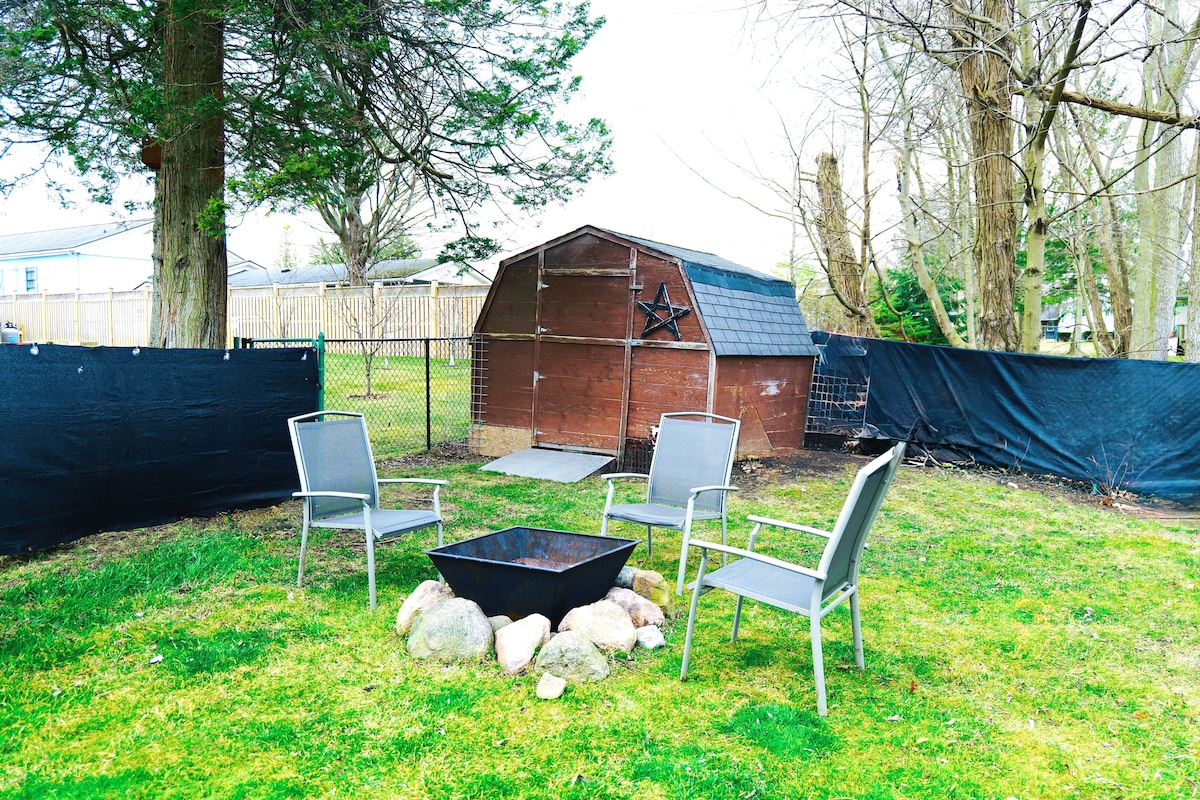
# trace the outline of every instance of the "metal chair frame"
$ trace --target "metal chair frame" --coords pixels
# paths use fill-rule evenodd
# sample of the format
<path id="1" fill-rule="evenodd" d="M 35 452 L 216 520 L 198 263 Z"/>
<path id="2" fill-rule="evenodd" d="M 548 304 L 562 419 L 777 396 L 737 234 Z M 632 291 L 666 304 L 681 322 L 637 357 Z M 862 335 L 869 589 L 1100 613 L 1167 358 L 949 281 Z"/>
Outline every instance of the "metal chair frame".
<path id="1" fill-rule="evenodd" d="M 303 523 L 296 587 L 302 587 L 309 528 L 363 530 L 366 540 L 370 607 L 373 611 L 377 606 L 375 571 L 375 542 L 384 537 L 436 526 L 438 546 L 443 544 L 443 522 L 440 506 L 440 489 L 449 481 L 417 478 L 378 478 L 371 450 L 364 417 L 360 412 L 319 411 L 287 419 L 302 490 L 292 495 L 303 500 Z M 346 490 L 345 480 L 334 481 L 335 485 L 314 485 L 314 465 L 308 463 L 303 442 L 307 433 L 302 426 L 346 423 L 357 419 L 362 438 L 352 442 L 358 452 L 341 453 L 345 458 L 361 460 L 356 472 L 352 462 L 339 461 L 339 466 L 351 468 L 352 489 L 369 489 L 365 491 Z M 379 488 L 380 484 L 418 484 L 432 487 L 432 512 L 380 509 Z M 350 513 L 358 501 L 362 510 Z"/>
<path id="2" fill-rule="evenodd" d="M 904 454 L 905 443 L 901 442 L 859 470 L 832 532 L 793 523 L 752 515 L 747 518 L 755 524 L 745 549 L 693 539 L 691 544 L 701 550 L 701 559 L 690 607 L 680 679 L 686 680 L 700 595 L 714 589 L 722 589 L 738 595 L 731 640 L 736 643 L 743 603 L 748 598 L 808 617 L 818 711 L 823 717 L 827 712 L 820 621 L 836 608 L 848 603 L 852 621 L 855 661 L 859 669 L 865 668 L 859 605 L 859 565 L 868 534 Z M 756 539 L 764 526 L 826 538 L 826 544 L 818 568 L 813 569 L 755 552 Z M 707 571 L 710 550 L 738 558 L 711 573 Z"/>

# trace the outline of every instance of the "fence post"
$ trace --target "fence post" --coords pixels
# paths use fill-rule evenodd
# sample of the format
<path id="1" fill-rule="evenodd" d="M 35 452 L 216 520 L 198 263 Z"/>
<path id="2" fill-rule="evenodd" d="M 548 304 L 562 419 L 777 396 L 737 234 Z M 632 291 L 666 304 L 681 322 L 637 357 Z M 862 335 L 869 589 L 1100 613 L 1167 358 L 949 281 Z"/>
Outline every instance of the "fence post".
<path id="1" fill-rule="evenodd" d="M 426 429 L 427 451 L 432 450 L 431 419 L 431 375 L 430 362 L 431 352 L 430 348 L 431 342 L 429 338 L 424 338 L 426 394 Z"/>
<path id="2" fill-rule="evenodd" d="M 318 333 L 316 344 L 318 364 L 318 386 L 317 409 L 319 412 L 325 410 L 324 400 L 325 394 L 325 335 L 323 331 Z"/>

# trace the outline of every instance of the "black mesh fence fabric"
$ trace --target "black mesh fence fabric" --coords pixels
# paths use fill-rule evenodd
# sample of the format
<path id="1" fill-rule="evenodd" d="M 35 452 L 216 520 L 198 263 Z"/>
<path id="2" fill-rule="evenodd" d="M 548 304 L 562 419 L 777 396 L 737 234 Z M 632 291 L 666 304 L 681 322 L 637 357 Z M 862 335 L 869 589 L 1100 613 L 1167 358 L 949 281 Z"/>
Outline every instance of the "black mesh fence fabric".
<path id="1" fill-rule="evenodd" d="M 1099 490 L 1123 489 L 1189 504 L 1200 504 L 1200 426 L 1195 423 L 1200 399 L 1200 367 L 1190 364 L 1117 359 L 1070 358 L 985 352 L 816 333 L 812 337 L 822 350 L 818 373 L 869 385 L 864 434 L 919 443 L 929 450 L 942 449 L 988 465 L 1093 482 Z"/>
<path id="2" fill-rule="evenodd" d="M 316 410 L 319 387 L 315 350 L 217 350 L 97 348 L 21 344 L 0 346 L 0 395 L 3 399 L 3 445 L 0 449 L 0 555 L 31 551 L 103 531 L 135 528 L 198 515 L 275 503 L 300 487 L 285 419 Z"/>

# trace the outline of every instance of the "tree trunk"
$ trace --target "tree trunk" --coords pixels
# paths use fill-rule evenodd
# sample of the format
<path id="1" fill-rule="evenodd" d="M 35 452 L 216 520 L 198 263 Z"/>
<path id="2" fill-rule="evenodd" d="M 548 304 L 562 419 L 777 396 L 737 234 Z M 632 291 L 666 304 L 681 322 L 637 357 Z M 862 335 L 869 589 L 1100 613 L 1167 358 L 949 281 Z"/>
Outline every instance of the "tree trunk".
<path id="1" fill-rule="evenodd" d="M 907 96 L 901 91 L 900 100 L 904 117 L 904 135 L 899 165 L 899 195 L 909 261 L 920 286 L 930 303 L 934 318 L 941 332 L 951 346 L 961 348 L 967 347 L 967 343 L 962 337 L 948 314 L 935 282 L 924 262 L 916 206 L 912 199 L 911 176 L 914 169 L 914 148 L 912 136 L 912 112 L 907 106 Z"/>
<path id="2" fill-rule="evenodd" d="M 836 155 L 826 152 L 818 155 L 817 186 L 821 209 L 817 225 L 821 247 L 825 254 L 824 262 L 830 285 L 845 310 L 844 331 L 850 335 L 874 337 L 878 335 L 867 297 L 865 282 L 866 265 L 856 257 L 851 243 L 839 169 Z"/>
<path id="3" fill-rule="evenodd" d="M 1014 202 L 1012 161 L 1012 75 L 1009 66 L 1013 56 L 1011 42 L 1004 33 L 952 11 L 952 15 L 960 27 L 957 36 L 967 52 L 956 64 L 968 112 L 975 176 L 976 223 L 973 250 L 979 284 L 979 328 L 982 348 L 991 350 L 1016 351 L 1020 344 L 1014 317 L 1016 276 L 1015 243 L 1017 230 Z M 980 15 L 994 21 L 1001 31 L 1009 30 L 1013 15 L 1011 0 L 982 0 L 979 4 Z"/>
<path id="4" fill-rule="evenodd" d="M 1200 362 L 1200 179 L 1194 178 L 1192 184 L 1194 194 L 1192 204 L 1192 238 L 1190 272 L 1186 325 L 1185 350 L 1185 359 L 1191 363 Z M 1200 141 L 1196 147 L 1193 171 L 1200 168 Z"/>
<path id="5" fill-rule="evenodd" d="M 1094 201 L 1099 209 L 1102 223 L 1096 228 L 1095 235 L 1108 278 L 1109 301 L 1112 309 L 1114 321 L 1113 356 L 1128 357 L 1132 332 L 1132 302 L 1129 284 L 1129 276 L 1131 269 L 1125 249 L 1123 227 L 1116 200 L 1112 192 L 1107 192 Z M 1108 169 L 1101 160 L 1090 130 L 1073 114 L 1077 135 L 1099 184 L 1104 186 L 1109 183 Z"/>
<path id="6" fill-rule="evenodd" d="M 222 102 L 223 29 L 219 5 L 209 0 L 164 0 L 163 74 L 168 110 L 162 133 L 162 163 L 156 177 L 154 284 L 150 337 L 152 346 L 218 348 L 227 346 L 227 266 L 224 221 L 224 144 Z"/>

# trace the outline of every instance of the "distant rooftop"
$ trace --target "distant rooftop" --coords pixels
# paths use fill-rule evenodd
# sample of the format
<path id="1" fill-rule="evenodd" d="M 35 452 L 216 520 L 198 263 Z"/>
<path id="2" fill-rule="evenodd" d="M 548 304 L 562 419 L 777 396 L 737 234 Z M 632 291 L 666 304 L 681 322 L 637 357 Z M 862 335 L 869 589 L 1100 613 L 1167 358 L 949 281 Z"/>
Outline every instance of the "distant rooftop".
<path id="1" fill-rule="evenodd" d="M 121 233 L 151 225 L 153 220 L 148 218 L 125 221 L 115 221 L 91 225 L 58 229 L 36 232 L 12 234 L 0 236 L 0 257 L 13 257 L 64 252 L 74 250 Z"/>

